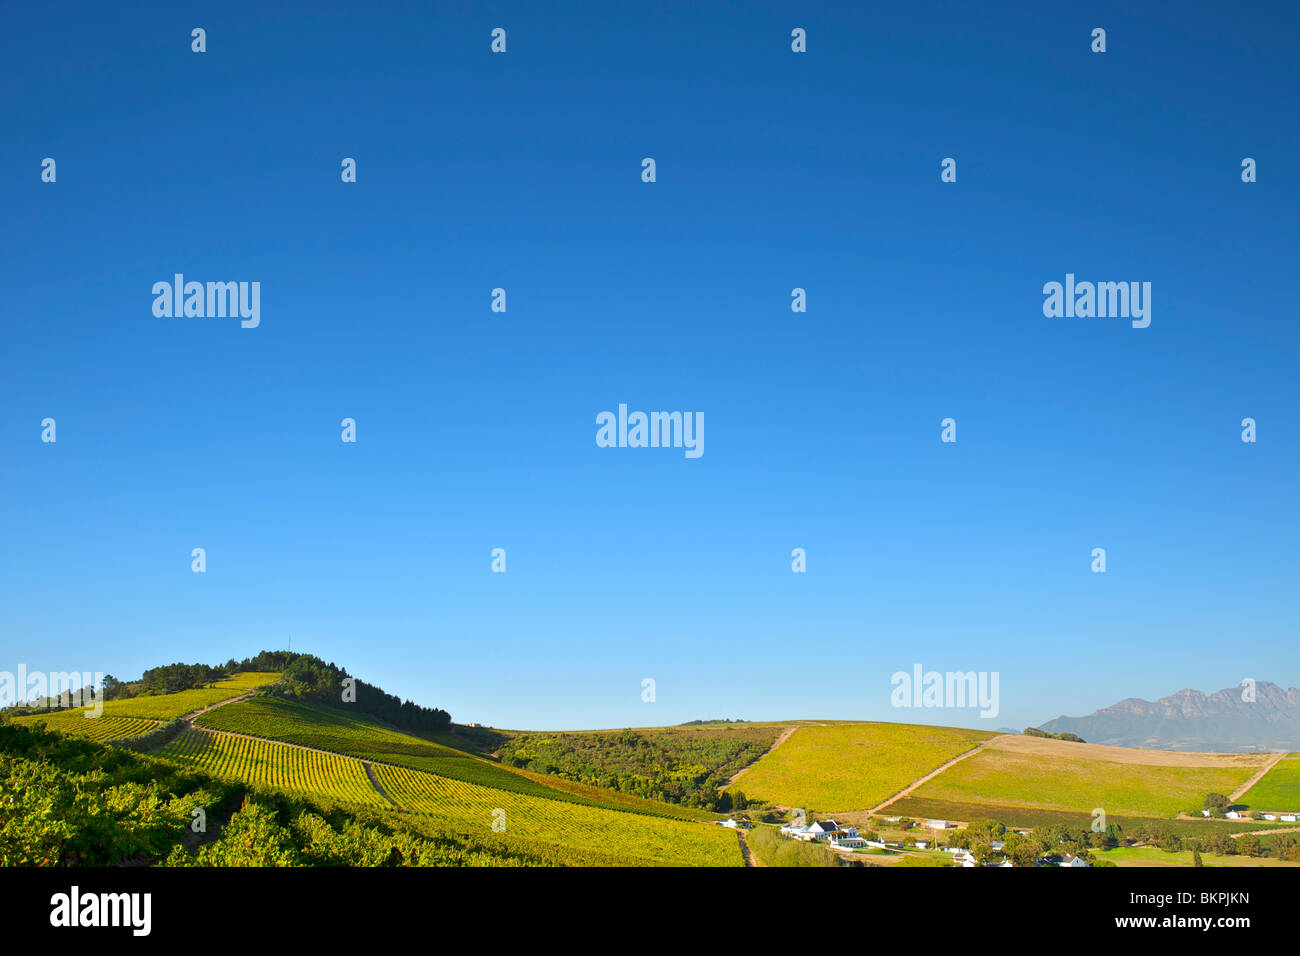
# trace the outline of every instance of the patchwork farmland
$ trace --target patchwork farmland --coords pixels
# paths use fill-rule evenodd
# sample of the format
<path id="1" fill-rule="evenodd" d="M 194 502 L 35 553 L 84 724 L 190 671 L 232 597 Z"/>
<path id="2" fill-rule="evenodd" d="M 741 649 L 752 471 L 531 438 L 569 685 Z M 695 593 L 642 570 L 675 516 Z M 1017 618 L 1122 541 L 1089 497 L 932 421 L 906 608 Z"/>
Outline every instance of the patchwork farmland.
<path id="1" fill-rule="evenodd" d="M 259 697 L 217 708 L 197 718 L 196 723 L 200 727 L 249 735 L 322 750 L 332 751 L 368 760 L 390 763 L 490 786 L 503 784 L 527 787 L 529 783 L 504 770 L 475 756 L 387 727 L 370 715 L 271 697 Z"/>
<path id="2" fill-rule="evenodd" d="M 399 810 L 417 816 L 439 834 L 498 848 L 541 862 L 586 865 L 682 865 L 737 866 L 744 864 L 735 832 L 709 825 L 576 803 L 558 792 L 556 799 L 497 789 L 410 768 L 366 762 L 358 758 L 224 732 L 193 728 L 159 750 L 158 757 L 216 776 L 383 811 Z"/>
<path id="3" fill-rule="evenodd" d="M 490 788 L 568 802 L 686 820 L 712 820 L 716 815 L 544 775 L 507 768 L 478 756 L 388 727 L 369 715 L 271 697 L 262 696 L 216 708 L 196 719 L 197 726 L 346 755 L 367 761 L 404 767 Z"/>
<path id="4" fill-rule="evenodd" d="M 801 723 L 784 742 L 749 768 L 736 786 L 748 797 L 783 806 L 832 813 L 869 810 L 903 790 L 919 778 L 991 739 L 994 734 L 964 729 L 885 723 L 847 723 L 827 724 Z"/>
<path id="5" fill-rule="evenodd" d="M 1255 811 L 1292 811 L 1300 799 L 1300 755 L 1191 753 L 1131 749 L 965 729 L 876 722 L 702 723 L 680 727 L 546 733 L 424 724 L 422 732 L 405 731 L 361 710 L 263 693 L 280 675 L 259 669 L 179 692 L 109 700 L 95 720 L 76 710 L 18 717 L 12 722 L 58 741 L 84 739 L 70 748 L 75 768 L 94 746 L 107 767 L 136 766 L 116 807 L 135 806 L 149 780 L 173 793 L 167 819 L 185 821 L 198 805 L 233 823 L 232 833 L 198 852 L 173 847 L 174 865 L 367 860 L 369 866 L 395 859 L 438 864 L 647 866 L 840 865 L 952 866 L 964 832 L 987 833 L 990 824 L 1029 829 L 1082 851 L 1091 844 L 1102 866 L 1187 865 L 1197 844 L 1211 865 L 1243 865 L 1266 856 L 1294 865 L 1285 821 L 1204 819 L 1195 809 L 1213 792 Z M 1024 866 L 1024 832 L 1002 846 Z M 804 810 L 811 825 L 775 826 L 797 808 Z M 1091 825 L 1097 807 L 1107 814 L 1106 843 Z M 13 787 L 31 787 L 30 767 L 12 775 Z M 102 745 L 126 740 L 146 757 Z M 298 692 L 289 677 L 272 693 Z M 160 728 L 177 737 L 145 737 Z"/>
<path id="6" fill-rule="evenodd" d="M 374 770 L 381 786 L 402 808 L 430 817 L 455 832 L 483 836 L 491 832 L 504 842 L 518 841 L 529 852 L 557 862 L 582 862 L 588 865 L 672 865 L 739 866 L 744 864 L 735 832 L 703 823 L 692 823 L 573 804 L 492 789 L 403 768 L 377 765 Z"/>

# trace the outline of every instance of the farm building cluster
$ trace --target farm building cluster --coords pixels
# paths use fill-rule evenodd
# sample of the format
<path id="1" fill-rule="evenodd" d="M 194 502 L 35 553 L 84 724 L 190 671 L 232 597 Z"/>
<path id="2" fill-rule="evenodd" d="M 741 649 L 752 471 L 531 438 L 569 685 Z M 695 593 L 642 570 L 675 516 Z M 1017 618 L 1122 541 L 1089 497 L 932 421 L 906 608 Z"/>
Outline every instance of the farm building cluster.
<path id="1" fill-rule="evenodd" d="M 1300 812 L 1261 812 L 1253 814 L 1249 811 L 1234 809 L 1230 809 L 1223 813 L 1223 818 L 1231 820 L 1245 820 L 1256 818 L 1267 821 L 1294 823 L 1300 822 Z M 1212 813 L 1208 808 L 1201 810 L 1202 816 L 1210 817 Z"/>
<path id="2" fill-rule="evenodd" d="M 826 842 L 832 849 L 859 849 L 868 847 L 870 843 L 861 836 L 855 827 L 842 827 L 832 820 L 813 822 L 811 825 L 787 824 L 780 828 L 781 835 L 794 839 L 809 842 Z"/>
<path id="3" fill-rule="evenodd" d="M 903 850 L 903 843 L 868 839 L 861 835 L 855 826 L 840 826 L 834 819 L 805 824 L 793 822 L 781 826 L 780 834 L 791 839 L 812 842 L 824 842 L 829 848 L 837 850 L 855 850 L 871 848 L 887 851 Z M 914 842 L 918 850 L 941 849 L 952 856 L 953 866 L 971 868 L 981 865 L 968 849 L 952 846 L 940 848 L 936 840 L 920 839 Z M 1040 866 L 1076 868 L 1090 866 L 1084 858 L 1070 853 L 1045 855 L 1036 862 Z M 947 830 L 956 828 L 956 824 L 942 820 L 928 820 L 924 826 L 931 830 Z M 1009 858 L 983 865 L 1001 868 L 1010 868 L 1016 866 Z M 996 853 L 1001 853 L 1005 846 L 1005 841 L 993 840 L 989 847 Z"/>

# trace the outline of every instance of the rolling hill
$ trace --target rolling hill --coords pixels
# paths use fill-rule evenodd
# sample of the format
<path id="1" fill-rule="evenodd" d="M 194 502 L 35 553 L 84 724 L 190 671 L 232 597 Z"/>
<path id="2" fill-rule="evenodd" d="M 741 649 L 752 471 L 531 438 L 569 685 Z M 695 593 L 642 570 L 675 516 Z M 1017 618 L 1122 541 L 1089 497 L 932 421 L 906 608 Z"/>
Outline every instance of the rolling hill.
<path id="1" fill-rule="evenodd" d="M 710 825 L 717 817 L 703 810 L 653 800 L 509 767 L 470 751 L 392 727 L 370 714 L 259 693 L 279 675 L 260 672 L 237 674 L 206 687 L 106 703 L 101 717 L 87 719 L 81 711 L 22 716 L 11 723 L 29 733 L 10 746 L 50 750 L 39 742 L 50 731 L 100 747 L 91 761 L 113 766 L 126 762 L 137 775 L 165 779 L 172 804 L 224 815 L 223 829 L 240 842 L 190 840 L 185 834 L 186 817 L 176 816 L 166 858 L 173 866 L 195 862 L 228 865 L 256 843 L 239 835 L 244 827 L 266 830 L 270 846 L 279 838 L 280 856 L 259 851 L 257 866 L 279 861 L 314 862 L 322 849 L 319 842 L 347 844 L 344 852 L 363 855 L 363 848 L 341 837 L 337 822 L 344 819 L 342 834 L 366 832 L 405 860 L 438 861 L 476 859 L 537 865 L 743 865 L 741 845 L 736 832 Z M 101 745 L 139 736 L 167 721 L 180 732 L 147 757 L 135 758 Z M 237 812 L 221 814 L 231 792 L 243 795 L 245 803 Z M 12 778 L 13 752 L 0 754 Z M 116 791 L 110 778 L 99 778 L 107 794 Z M 88 761 L 85 750 L 78 752 L 77 769 Z M 78 770 L 58 768 L 70 780 Z M 442 854 L 448 845 L 457 849 L 453 857 Z"/>
<path id="2" fill-rule="evenodd" d="M 747 810 L 768 819 L 800 809 L 812 817 L 874 827 L 907 816 L 958 821 L 994 820 L 1016 827 L 1089 826 L 1099 809 L 1126 828 L 1177 823 L 1182 833 L 1231 835 L 1262 826 L 1286 833 L 1281 823 L 1209 820 L 1193 812 L 1209 793 L 1221 793 L 1252 811 L 1300 809 L 1300 755 L 1176 752 L 921 725 L 847 721 L 737 722 L 583 732 L 496 731 L 447 725 L 444 713 L 394 700 L 375 687 L 371 713 L 321 693 L 312 676 L 345 674 L 331 665 L 283 658 L 297 678 L 266 670 L 240 671 L 171 693 L 149 693 L 104 703 L 102 716 L 88 720 L 83 710 L 26 715 L 0 722 L 0 797 L 0 830 L 32 834 L 0 848 L 4 861 L 58 863 L 87 858 L 189 865 L 422 865 L 739 866 L 756 861 L 755 846 L 770 860 L 836 861 L 824 851 L 791 852 L 764 830 L 748 848 L 743 833 L 717 826 L 717 810 Z M 411 721 L 426 731 L 394 726 L 376 712 Z M 192 831 L 195 813 L 213 819 L 211 830 Z M 903 866 L 948 862 L 932 849 L 933 859 L 901 860 Z M 1145 855 L 1117 853 L 1124 865 L 1139 865 Z M 42 806 L 67 815 L 56 827 Z M 97 810 L 82 804 L 87 793 L 103 803 Z"/>
<path id="3" fill-rule="evenodd" d="M 840 814 L 869 811 L 929 772 L 988 740 L 993 735 L 975 730 L 886 723 L 828 723 L 800 722 L 776 747 L 747 770 L 735 786 L 750 798 L 821 813 Z"/>

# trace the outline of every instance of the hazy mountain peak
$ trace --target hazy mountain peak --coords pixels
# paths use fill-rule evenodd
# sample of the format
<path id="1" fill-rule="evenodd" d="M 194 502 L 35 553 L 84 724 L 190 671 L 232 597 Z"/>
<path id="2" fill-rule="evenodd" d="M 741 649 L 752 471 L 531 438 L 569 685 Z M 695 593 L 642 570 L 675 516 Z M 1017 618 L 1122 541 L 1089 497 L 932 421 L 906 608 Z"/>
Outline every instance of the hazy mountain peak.
<path id="1" fill-rule="evenodd" d="M 1061 716 L 1040 726 L 1049 733 L 1073 732 L 1091 743 L 1162 749 L 1241 752 L 1265 750 L 1300 751 L 1300 690 L 1260 680 L 1255 681 L 1253 699 L 1246 699 L 1246 689 L 1239 684 L 1208 694 L 1193 688 L 1184 688 L 1154 701 L 1131 697 L 1084 717 Z"/>

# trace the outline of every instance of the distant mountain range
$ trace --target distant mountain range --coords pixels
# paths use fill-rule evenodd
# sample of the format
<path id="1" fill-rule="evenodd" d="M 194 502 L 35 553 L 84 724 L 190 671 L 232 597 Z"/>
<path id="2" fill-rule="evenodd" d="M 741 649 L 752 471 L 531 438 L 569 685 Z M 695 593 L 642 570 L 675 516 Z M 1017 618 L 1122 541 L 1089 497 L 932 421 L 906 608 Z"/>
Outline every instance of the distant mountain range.
<path id="1" fill-rule="evenodd" d="M 1154 702 L 1132 697 L 1083 717 L 1060 716 L 1039 726 L 1049 733 L 1071 732 L 1092 743 L 1131 747 L 1185 751 L 1242 752 L 1271 751 L 1300 752 L 1300 689 L 1286 689 L 1265 681 L 1257 681 L 1253 701 L 1243 699 L 1246 690 L 1240 686 L 1229 687 L 1210 695 L 1186 688 Z"/>

